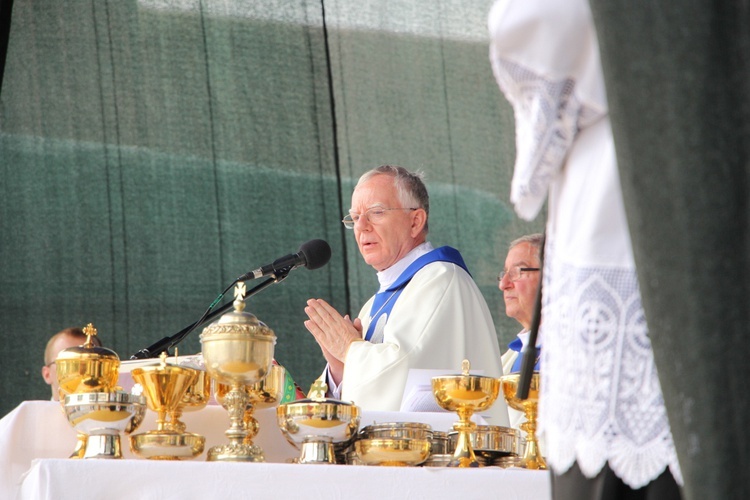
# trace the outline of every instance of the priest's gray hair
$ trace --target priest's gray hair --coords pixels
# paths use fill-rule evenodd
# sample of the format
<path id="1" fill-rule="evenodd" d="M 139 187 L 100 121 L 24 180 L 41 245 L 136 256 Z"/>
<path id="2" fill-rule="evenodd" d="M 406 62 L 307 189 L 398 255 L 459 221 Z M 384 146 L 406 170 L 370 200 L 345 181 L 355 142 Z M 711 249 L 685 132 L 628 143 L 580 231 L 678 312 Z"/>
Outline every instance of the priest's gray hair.
<path id="1" fill-rule="evenodd" d="M 404 208 L 420 208 L 424 209 L 427 215 L 424 230 L 427 234 L 429 214 L 429 196 L 423 180 L 425 176 L 422 171 L 411 172 L 401 166 L 383 165 L 366 172 L 358 179 L 357 186 L 367 181 L 377 175 L 386 175 L 394 178 L 394 184 L 397 190 L 399 200 Z"/>
<path id="2" fill-rule="evenodd" d="M 541 233 L 534 233 L 532 234 L 524 235 L 512 241 L 509 246 L 509 249 L 511 249 L 518 245 L 523 243 L 527 243 L 533 246 L 537 251 L 537 257 L 541 254 L 542 247 L 544 240 L 544 235 Z"/>

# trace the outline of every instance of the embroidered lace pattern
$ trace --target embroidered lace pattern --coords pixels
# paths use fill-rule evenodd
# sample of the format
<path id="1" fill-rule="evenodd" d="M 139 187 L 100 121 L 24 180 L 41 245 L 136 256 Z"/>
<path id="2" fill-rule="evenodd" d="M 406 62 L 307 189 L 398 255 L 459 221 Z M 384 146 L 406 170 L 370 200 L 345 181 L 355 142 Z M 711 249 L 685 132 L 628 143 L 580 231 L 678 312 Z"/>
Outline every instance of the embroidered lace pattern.
<path id="1" fill-rule="evenodd" d="M 566 471 L 576 460 L 587 478 L 596 475 L 607 461 L 616 475 L 633 488 L 643 487 L 668 467 L 679 484 L 683 483 L 671 435 L 640 298 L 635 270 L 631 268 L 574 267 L 555 258 L 553 242 L 549 242 L 545 257 L 544 288 L 542 369 L 542 393 L 540 401 L 540 425 L 545 433 L 548 460 L 558 473 Z"/>
<path id="2" fill-rule="evenodd" d="M 581 105 L 574 93 L 575 80 L 568 78 L 557 81 L 548 80 L 528 69 L 507 60 L 495 59 L 493 63 L 495 75 L 500 87 L 513 105 L 516 124 L 516 158 L 511 196 L 511 200 L 522 217 L 529 219 L 534 217 L 542 205 L 551 182 L 560 169 L 577 132 L 604 115 Z M 526 206 L 525 200 L 531 201 L 531 206 Z"/>

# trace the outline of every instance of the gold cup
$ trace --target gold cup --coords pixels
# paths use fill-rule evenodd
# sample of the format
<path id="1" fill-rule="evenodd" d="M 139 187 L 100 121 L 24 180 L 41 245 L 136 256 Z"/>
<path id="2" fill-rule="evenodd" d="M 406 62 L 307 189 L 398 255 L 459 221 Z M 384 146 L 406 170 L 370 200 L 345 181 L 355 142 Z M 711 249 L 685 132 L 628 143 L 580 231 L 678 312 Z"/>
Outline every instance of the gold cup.
<path id="1" fill-rule="evenodd" d="M 212 447 L 209 451 L 207 461 L 217 461 L 265 462 L 262 450 L 257 445 L 244 443 L 248 433 L 244 417 L 248 408 L 252 403 L 251 397 L 245 386 L 256 384 L 265 378 L 271 369 L 276 338 L 273 331 L 251 314 L 244 311 L 244 282 L 239 282 L 235 290 L 234 311 L 225 314 L 216 322 L 205 328 L 200 337 L 206 370 L 211 378 L 230 387 L 224 399 L 223 406 L 227 409 L 231 423 L 225 434 L 229 440 L 229 444 Z"/>
<path id="2" fill-rule="evenodd" d="M 518 461 L 519 466 L 529 469 L 547 469 L 546 461 L 539 450 L 538 442 L 536 434 L 537 420 L 537 412 L 539 396 L 540 381 L 539 372 L 534 372 L 532 376 L 529 389 L 528 398 L 524 400 L 519 399 L 516 395 L 520 378 L 520 374 L 515 373 L 503 376 L 500 379 L 502 386 L 502 390 L 506 401 L 510 407 L 525 413 L 526 421 L 519 427 L 526 432 L 526 445 L 524 455 Z"/>
<path id="3" fill-rule="evenodd" d="M 448 466 L 457 467 L 477 467 L 481 466 L 472 448 L 470 434 L 476 429 L 476 425 L 471 419 L 474 412 L 487 410 L 493 404 L 499 395 L 500 381 L 496 378 L 474 375 L 470 375 L 470 365 L 468 360 L 464 360 L 462 364 L 462 375 L 433 377 L 432 382 L 433 393 L 438 404 L 444 409 L 458 412 L 459 422 L 455 423 L 453 427 L 459 433 L 453 457 Z"/>
<path id="4" fill-rule="evenodd" d="M 130 437 L 131 450 L 137 455 L 148 459 L 165 460 L 181 460 L 194 458 L 202 453 L 205 443 L 205 437 L 196 434 L 185 432 L 184 424 L 174 418 L 178 408 L 182 404 L 188 389 L 197 381 L 200 371 L 192 368 L 170 365 L 166 365 L 166 353 L 161 354 L 161 363 L 157 366 L 137 368 L 132 371 L 133 380 L 143 387 L 149 409 L 157 413 L 156 429 Z M 170 420 L 166 419 L 169 414 Z"/>

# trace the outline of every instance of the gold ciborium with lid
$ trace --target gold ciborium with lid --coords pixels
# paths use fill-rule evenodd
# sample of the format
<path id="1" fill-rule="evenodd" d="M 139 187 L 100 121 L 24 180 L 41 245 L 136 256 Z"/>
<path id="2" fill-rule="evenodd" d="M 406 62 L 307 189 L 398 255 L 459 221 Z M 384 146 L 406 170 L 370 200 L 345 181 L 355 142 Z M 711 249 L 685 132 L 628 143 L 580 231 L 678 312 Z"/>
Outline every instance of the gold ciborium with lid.
<path id="1" fill-rule="evenodd" d="M 206 327 L 200 336 L 205 367 L 210 377 L 219 383 L 227 384 L 230 388 L 225 397 L 223 406 L 227 409 L 231 424 L 225 434 L 229 440 L 229 444 L 216 446 L 209 450 L 207 460 L 215 461 L 263 462 L 265 458 L 259 446 L 245 442 L 248 432 L 244 417 L 248 407 L 252 405 L 251 397 L 245 387 L 259 382 L 265 378 L 271 369 L 276 338 L 272 330 L 251 313 L 244 311 L 245 283 L 240 281 L 235 288 L 234 310 L 225 314 L 217 321 Z"/>
<path id="2" fill-rule="evenodd" d="M 547 469 L 546 461 L 539 450 L 538 440 L 536 435 L 538 402 L 539 398 L 540 380 L 540 372 L 533 372 L 531 380 L 527 399 L 518 399 L 517 394 L 520 374 L 516 373 L 505 375 L 500 378 L 503 393 L 506 401 L 511 408 L 524 412 L 526 420 L 520 427 L 526 434 L 526 445 L 524 455 L 519 460 L 517 465 L 530 469 Z"/>
<path id="3" fill-rule="evenodd" d="M 148 408 L 157 414 L 156 422 L 157 429 L 131 436 L 130 441 L 131 450 L 140 457 L 158 460 L 181 460 L 194 458 L 202 453 L 205 445 L 205 437 L 194 433 L 186 432 L 185 425 L 179 420 L 188 390 L 195 384 L 201 371 L 193 368 L 167 364 L 166 360 L 167 356 L 166 352 L 161 352 L 159 365 L 136 368 L 131 372 L 134 381 L 142 387 L 146 397 Z"/>
<path id="4" fill-rule="evenodd" d="M 480 464 L 476 457 L 471 444 L 471 432 L 476 429 L 476 424 L 470 419 L 475 412 L 487 410 L 495 401 L 499 395 L 500 381 L 495 378 L 470 374 L 470 364 L 468 360 L 462 360 L 462 375 L 432 377 L 432 389 L 437 402 L 444 409 L 457 412 L 460 420 L 452 427 L 459 432 L 453 457 L 448 465 L 454 467 L 479 467 Z"/>
<path id="5" fill-rule="evenodd" d="M 323 381 L 317 380 L 312 386 L 307 398 L 280 405 L 277 409 L 277 421 L 282 432 L 289 442 L 301 451 L 297 463 L 310 464 L 336 464 L 336 447 L 342 450 L 347 447 L 356 436 L 359 429 L 360 417 L 360 408 L 349 402 L 326 398 L 327 386 Z"/>
<path id="6" fill-rule="evenodd" d="M 61 351 L 55 361 L 61 401 L 67 394 L 95 392 L 109 392 L 115 389 L 118 380 L 120 363 L 119 356 L 110 349 L 95 345 L 92 340 L 97 334 L 97 329 L 90 323 L 82 329 L 87 338 L 82 346 L 70 347 Z"/>
<path id="7" fill-rule="evenodd" d="M 83 330 L 88 337 L 84 345 L 63 349 L 55 360 L 62 407 L 67 419 L 78 435 L 78 443 L 70 458 L 122 458 L 120 432 L 130 433 L 135 430 L 141 423 L 145 414 L 145 400 L 142 395 L 127 393 L 116 387 L 118 378 L 120 361 L 118 355 L 112 350 L 95 345 L 91 339 L 97 335 L 97 329 L 90 322 Z"/>

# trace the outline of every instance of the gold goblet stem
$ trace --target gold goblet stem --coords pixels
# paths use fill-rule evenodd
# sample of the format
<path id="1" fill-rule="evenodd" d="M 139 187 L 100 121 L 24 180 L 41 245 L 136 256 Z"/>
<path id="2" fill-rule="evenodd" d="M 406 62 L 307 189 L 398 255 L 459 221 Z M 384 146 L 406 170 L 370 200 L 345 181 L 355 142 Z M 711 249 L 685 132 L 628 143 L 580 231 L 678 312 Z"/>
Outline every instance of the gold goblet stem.
<path id="1" fill-rule="evenodd" d="M 225 433 L 231 445 L 241 445 L 247 436 L 247 431 L 244 418 L 246 410 L 250 407 L 250 397 L 241 385 L 237 383 L 233 383 L 232 388 L 225 398 L 225 406 L 228 412 L 230 419 L 230 428 Z"/>
<path id="2" fill-rule="evenodd" d="M 157 409 L 157 419 L 156 417 L 157 431 L 162 432 L 170 430 L 170 426 L 166 421 L 167 414 L 167 410 L 163 408 Z"/>
<path id="3" fill-rule="evenodd" d="M 536 409 L 528 405 L 525 412 L 527 421 L 520 426 L 526 433 L 526 446 L 524 455 L 521 460 L 521 466 L 528 469 L 547 469 L 547 465 L 545 459 L 539 451 L 538 442 L 536 434 Z"/>
<path id="4" fill-rule="evenodd" d="M 480 465 L 475 455 L 471 444 L 470 433 L 477 425 L 470 419 L 473 413 L 473 409 L 466 407 L 460 407 L 457 411 L 459 418 L 459 422 L 454 425 L 454 429 L 459 432 L 455 452 L 449 466 L 454 467 L 479 467 Z"/>

